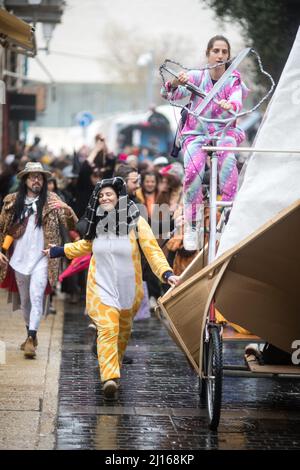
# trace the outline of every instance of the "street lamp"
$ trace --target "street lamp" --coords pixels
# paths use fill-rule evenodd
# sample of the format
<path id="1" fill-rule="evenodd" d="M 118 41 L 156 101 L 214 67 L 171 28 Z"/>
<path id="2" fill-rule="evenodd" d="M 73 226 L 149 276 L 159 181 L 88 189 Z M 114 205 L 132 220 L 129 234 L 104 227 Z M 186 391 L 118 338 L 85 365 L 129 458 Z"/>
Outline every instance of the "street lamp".
<path id="1" fill-rule="evenodd" d="M 46 43 L 46 49 L 47 55 L 49 52 L 49 47 L 50 41 L 52 37 L 53 31 L 56 25 L 54 24 L 56 23 L 42 23 L 42 25 L 43 37 Z"/>

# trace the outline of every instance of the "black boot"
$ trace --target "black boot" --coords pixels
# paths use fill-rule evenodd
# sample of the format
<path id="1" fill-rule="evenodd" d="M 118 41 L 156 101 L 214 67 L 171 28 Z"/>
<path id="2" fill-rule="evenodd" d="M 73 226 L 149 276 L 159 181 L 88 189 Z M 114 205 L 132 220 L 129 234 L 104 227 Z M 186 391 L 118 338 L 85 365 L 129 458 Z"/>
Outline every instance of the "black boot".
<path id="1" fill-rule="evenodd" d="M 125 354 L 123 358 L 123 359 L 122 363 L 125 364 L 132 364 L 133 362 L 133 358 L 132 358 L 129 356 Z"/>
<path id="2" fill-rule="evenodd" d="M 36 339 L 37 331 L 35 330 L 28 330 L 28 336 L 32 337 L 34 341 Z"/>
<path id="3" fill-rule="evenodd" d="M 97 346 L 97 334 L 96 332 L 94 340 L 92 344 L 91 351 L 96 358 L 98 357 Z"/>

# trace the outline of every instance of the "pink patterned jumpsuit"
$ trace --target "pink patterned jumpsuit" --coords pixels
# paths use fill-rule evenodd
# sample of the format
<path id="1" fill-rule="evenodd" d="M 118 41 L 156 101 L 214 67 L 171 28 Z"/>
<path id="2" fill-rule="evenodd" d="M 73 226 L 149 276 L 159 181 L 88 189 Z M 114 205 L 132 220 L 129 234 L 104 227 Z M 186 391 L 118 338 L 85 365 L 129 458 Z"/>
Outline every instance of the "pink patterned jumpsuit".
<path id="1" fill-rule="evenodd" d="M 207 154 L 201 147 L 210 143 L 213 136 L 217 139 L 217 146 L 235 147 L 245 139 L 244 131 L 237 127 L 235 121 L 224 131 L 226 123 L 205 122 L 189 113 L 185 123 L 180 133 L 180 137 L 183 154 L 185 172 L 184 189 L 184 202 L 186 218 L 190 221 L 196 220 L 197 210 L 202 203 L 203 198 L 202 189 L 202 183 L 204 175 Z M 238 174 L 235 155 L 229 151 L 218 152 L 219 186 L 223 201 L 233 200 L 237 192 Z M 247 96 L 248 90 L 241 80 L 240 73 L 235 69 L 213 99 L 217 101 L 226 100 L 232 104 L 234 112 L 239 113 L 242 107 L 242 100 Z M 188 72 L 189 81 L 195 85 L 206 94 L 212 89 L 214 84 L 208 70 L 194 70 Z M 177 101 L 187 97 L 191 94 L 183 85 L 173 89 L 169 80 L 161 90 L 161 95 L 165 98 L 173 101 Z M 202 112 L 203 117 L 211 119 L 227 119 L 231 117 L 230 113 L 211 100 Z M 192 93 L 190 99 L 190 110 L 197 113 L 197 108 L 204 99 Z"/>

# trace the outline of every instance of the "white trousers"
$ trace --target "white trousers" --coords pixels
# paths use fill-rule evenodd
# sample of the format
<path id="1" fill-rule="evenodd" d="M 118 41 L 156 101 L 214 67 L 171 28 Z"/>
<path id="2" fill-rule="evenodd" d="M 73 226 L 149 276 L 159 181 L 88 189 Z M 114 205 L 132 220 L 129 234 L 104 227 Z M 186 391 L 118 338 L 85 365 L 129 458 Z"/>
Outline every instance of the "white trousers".
<path id="1" fill-rule="evenodd" d="M 44 300 L 45 289 L 46 289 L 48 278 L 48 266 L 35 270 L 31 275 L 25 275 L 15 271 L 15 277 L 19 292 L 21 303 L 21 309 L 22 309 L 26 326 L 31 330 L 37 331 L 43 314 Z"/>

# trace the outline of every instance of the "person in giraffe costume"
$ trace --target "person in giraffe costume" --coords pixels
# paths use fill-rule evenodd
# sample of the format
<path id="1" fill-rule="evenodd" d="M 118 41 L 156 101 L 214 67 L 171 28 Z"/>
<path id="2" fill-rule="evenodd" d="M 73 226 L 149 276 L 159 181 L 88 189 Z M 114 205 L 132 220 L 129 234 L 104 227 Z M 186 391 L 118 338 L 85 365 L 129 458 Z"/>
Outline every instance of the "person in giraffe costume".
<path id="1" fill-rule="evenodd" d="M 126 189 L 126 185 L 121 177 L 117 177 L 103 180 L 97 184 L 91 197 L 86 211 L 87 229 L 83 239 L 73 243 L 66 244 L 62 247 L 53 246 L 43 252 L 51 258 L 62 256 L 72 259 L 92 252 L 87 282 L 87 293 L 86 297 L 87 313 L 96 325 L 98 333 L 97 351 L 104 397 L 112 400 L 116 399 L 119 385 L 120 371 L 126 347 L 131 333 L 132 321 L 139 308 L 144 295 L 142 282 L 141 249 L 153 271 L 160 280 L 171 285 L 177 285 L 180 279 L 175 276 L 158 244 L 150 227 L 144 218 L 140 216 L 139 210 L 133 201 L 129 200 Z"/>

